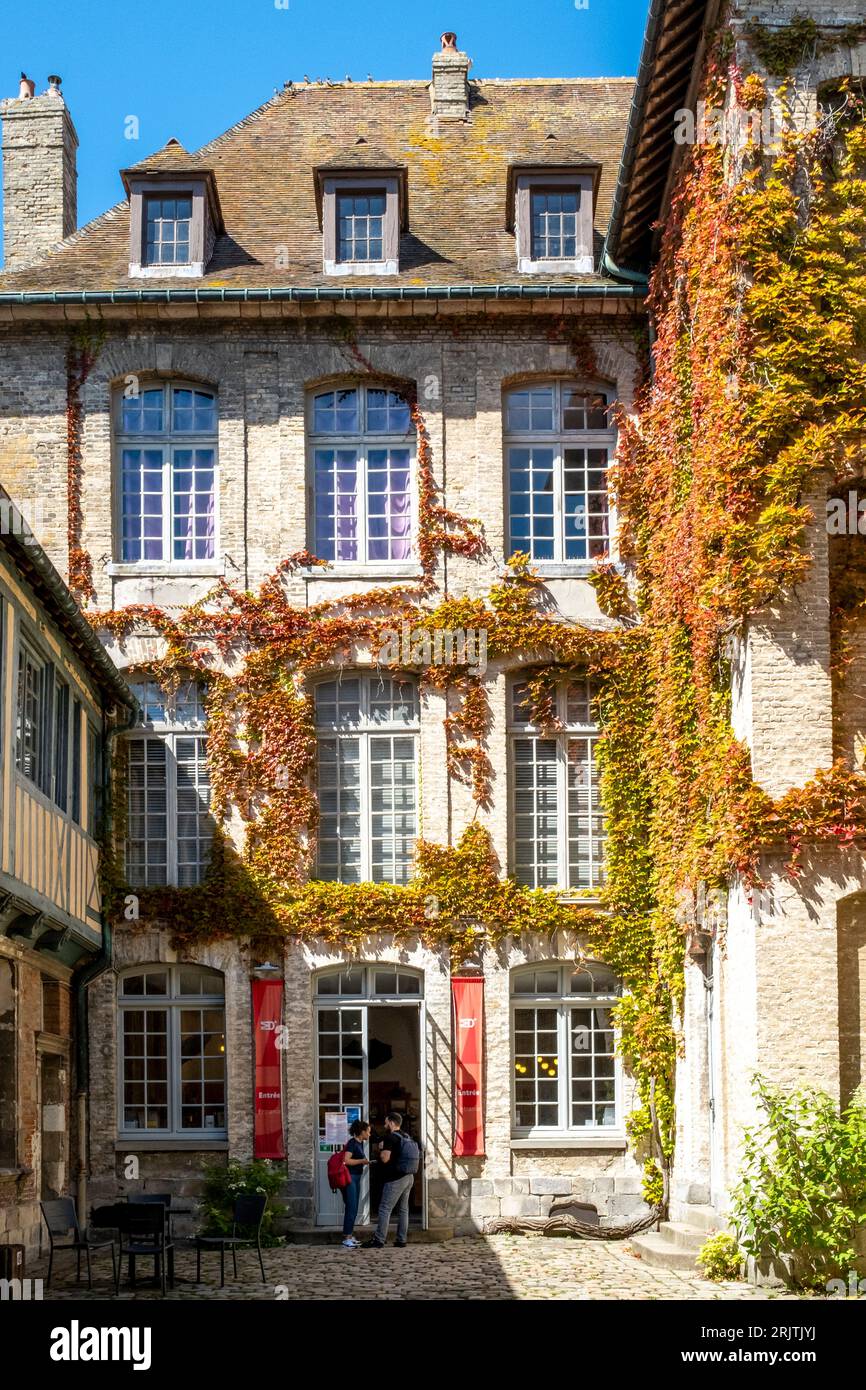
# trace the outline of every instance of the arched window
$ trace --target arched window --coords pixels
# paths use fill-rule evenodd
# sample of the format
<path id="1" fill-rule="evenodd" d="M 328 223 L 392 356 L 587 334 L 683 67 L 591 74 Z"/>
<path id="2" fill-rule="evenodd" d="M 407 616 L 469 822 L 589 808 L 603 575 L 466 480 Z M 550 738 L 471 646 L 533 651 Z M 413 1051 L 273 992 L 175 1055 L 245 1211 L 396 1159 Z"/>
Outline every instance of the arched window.
<path id="1" fill-rule="evenodd" d="M 350 386 L 318 392 L 310 401 L 309 432 L 311 443 L 311 506 L 310 547 L 320 559 L 343 563 L 387 565 L 411 560 L 413 528 L 412 479 L 414 437 L 408 403 L 393 390 L 369 386 Z"/>
<path id="2" fill-rule="evenodd" d="M 121 1060 L 121 1086 L 119 1128 L 121 1135 L 188 1138 L 220 1138 L 226 1135 L 226 1055 L 224 977 L 220 972 L 195 965 L 153 965 L 139 966 L 124 973 L 119 980 L 119 1025 Z"/>
<path id="3" fill-rule="evenodd" d="M 596 749 L 598 730 L 595 711 L 595 691 L 591 681 L 585 679 L 559 683 L 554 692 L 558 732 L 542 732 L 533 723 L 526 682 L 512 684 L 510 711 L 512 838 L 512 872 L 519 883 L 532 888 L 593 889 L 604 883 L 604 853 L 605 819 L 600 799 Z"/>
<path id="4" fill-rule="evenodd" d="M 528 1137 L 539 1131 L 605 1133 L 622 1129 L 619 1068 L 615 1053 L 611 1008 L 622 991 L 614 975 L 605 967 L 592 962 L 562 964 L 555 962 L 518 968 L 512 973 L 513 1119 L 515 1135 Z"/>
<path id="5" fill-rule="evenodd" d="M 144 679 L 129 683 L 142 708 L 142 732 L 130 734 L 126 741 L 128 765 L 128 807 L 126 861 L 127 882 L 134 888 L 176 884 L 187 887 L 201 882 L 209 864 L 213 825 L 210 809 L 210 790 L 203 686 L 194 681 L 183 682 L 170 697 L 154 682 Z"/>
<path id="6" fill-rule="evenodd" d="M 505 400 L 505 447 L 508 476 L 508 553 L 525 552 L 536 562 L 587 563 L 607 552 L 609 541 L 607 470 L 616 437 L 609 420 L 610 400 L 605 392 L 590 390 L 561 379 L 544 384 L 522 386 L 507 393 Z"/>
<path id="7" fill-rule="evenodd" d="M 400 681 L 377 674 L 347 676 L 322 682 L 315 687 L 315 715 L 317 732 L 319 821 L 317 877 L 347 883 L 366 881 L 404 883 L 409 879 L 417 833 L 417 744 L 419 720 L 417 684 L 411 680 Z"/>
<path id="8" fill-rule="evenodd" d="M 217 553 L 217 398 L 213 391 L 199 386 L 163 382 L 136 386 L 135 394 L 119 391 L 116 398 L 115 427 L 119 469 L 118 512 L 119 559 L 124 563 L 185 565 L 215 560 Z"/>

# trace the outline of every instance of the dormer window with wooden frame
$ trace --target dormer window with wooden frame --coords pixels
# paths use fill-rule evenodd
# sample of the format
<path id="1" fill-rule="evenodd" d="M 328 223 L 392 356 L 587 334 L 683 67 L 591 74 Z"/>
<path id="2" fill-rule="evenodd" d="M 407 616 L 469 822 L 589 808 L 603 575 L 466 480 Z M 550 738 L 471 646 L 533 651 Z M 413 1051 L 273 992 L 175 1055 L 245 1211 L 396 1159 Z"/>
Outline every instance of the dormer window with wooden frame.
<path id="1" fill-rule="evenodd" d="M 544 167 L 510 168 L 507 197 L 509 230 L 514 231 L 519 273 L 532 274 L 562 272 L 572 274 L 590 274 L 594 271 L 593 222 L 594 201 L 599 169 L 596 164 L 582 168 Z"/>
<path id="2" fill-rule="evenodd" d="M 130 204 L 130 231 L 129 274 L 131 278 L 196 278 L 204 274 L 211 257 L 216 237 L 224 230 L 213 170 L 204 168 L 174 140 L 158 154 L 122 174 Z"/>
<path id="3" fill-rule="evenodd" d="M 323 240 L 323 268 L 326 275 L 396 275 L 399 271 L 399 232 L 407 226 L 406 199 L 406 170 L 384 157 L 376 166 L 359 164 L 357 152 L 353 149 L 348 158 L 332 161 L 316 170 L 316 195 Z"/>

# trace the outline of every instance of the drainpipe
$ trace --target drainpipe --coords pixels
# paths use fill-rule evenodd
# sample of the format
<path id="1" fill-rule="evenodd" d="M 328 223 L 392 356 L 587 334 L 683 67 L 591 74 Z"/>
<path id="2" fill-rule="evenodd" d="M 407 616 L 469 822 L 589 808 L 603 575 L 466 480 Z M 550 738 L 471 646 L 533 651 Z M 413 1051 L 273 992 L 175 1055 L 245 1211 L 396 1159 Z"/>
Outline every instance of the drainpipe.
<path id="1" fill-rule="evenodd" d="M 85 1229 L 87 1224 L 88 1121 L 87 1108 L 87 1094 L 89 1070 L 89 1052 L 87 990 L 90 984 L 110 967 L 112 956 L 112 928 L 102 904 L 100 908 L 102 943 L 99 953 L 75 976 L 76 992 L 76 1073 L 77 1085 L 76 1100 L 78 1124 L 77 1212 L 80 1225 Z M 111 748 L 113 740 L 133 727 L 138 715 L 137 705 L 129 705 L 127 721 L 104 730 L 102 740 L 102 761 L 103 827 L 105 843 L 111 844 L 113 822 L 111 761 Z"/>
<path id="2" fill-rule="evenodd" d="M 649 278 L 647 274 L 622 268 L 615 264 L 605 249 L 602 258 L 602 268 L 613 277 L 647 290 Z"/>

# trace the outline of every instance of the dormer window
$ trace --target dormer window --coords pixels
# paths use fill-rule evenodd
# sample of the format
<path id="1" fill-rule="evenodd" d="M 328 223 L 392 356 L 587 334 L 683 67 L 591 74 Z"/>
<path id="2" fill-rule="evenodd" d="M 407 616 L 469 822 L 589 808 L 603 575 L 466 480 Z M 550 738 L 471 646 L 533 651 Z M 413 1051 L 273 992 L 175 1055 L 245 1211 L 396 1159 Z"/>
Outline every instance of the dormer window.
<path id="1" fill-rule="evenodd" d="M 203 276 L 210 260 L 217 236 L 224 230 L 213 171 L 188 154 L 177 141 L 169 141 L 165 148 L 122 174 L 130 204 L 129 274 L 131 278 L 148 277 L 162 278 Z"/>
<path id="2" fill-rule="evenodd" d="M 407 227 L 406 170 L 381 152 L 371 151 L 364 141 L 316 169 L 316 196 L 323 241 L 323 268 L 326 275 L 396 275 L 399 270 L 399 232 Z"/>
<path id="3" fill-rule="evenodd" d="M 590 274 L 594 268 L 593 241 L 593 213 L 594 189 L 599 168 L 595 167 L 584 170 L 574 170 L 544 168 L 519 170 L 513 167 L 509 172 L 509 229 L 514 231 L 519 273 L 538 273 L 563 272 L 574 274 Z"/>
<path id="4" fill-rule="evenodd" d="M 149 195 L 145 199 L 145 264 L 149 266 L 156 265 L 189 265 L 190 253 L 192 218 L 192 195 L 170 196 Z"/>

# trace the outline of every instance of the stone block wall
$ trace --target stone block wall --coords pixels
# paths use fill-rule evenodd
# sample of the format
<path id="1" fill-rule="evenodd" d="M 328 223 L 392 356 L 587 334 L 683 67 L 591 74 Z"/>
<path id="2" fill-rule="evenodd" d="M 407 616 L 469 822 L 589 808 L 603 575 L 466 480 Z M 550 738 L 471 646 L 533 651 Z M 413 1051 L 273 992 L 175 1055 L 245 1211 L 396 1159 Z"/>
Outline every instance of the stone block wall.
<path id="1" fill-rule="evenodd" d="M 603 1223 L 623 1221 L 643 1211 L 640 1170 L 620 1131 L 609 1142 L 575 1136 L 567 1148 L 515 1145 L 511 1129 L 511 1052 L 509 976 L 515 965 L 550 959 L 551 945 L 545 940 L 516 942 L 484 954 L 485 1002 L 484 1088 L 486 1157 L 460 1159 L 453 1156 L 453 1094 L 450 975 L 447 954 L 409 941 L 398 946 L 387 936 L 366 941 L 357 959 L 371 963 L 395 963 L 423 973 L 423 1144 L 429 1227 L 441 1232 L 477 1233 L 492 1216 L 548 1215 L 553 1204 L 572 1200 L 595 1207 Z M 192 1205 L 201 1188 L 201 1163 L 222 1157 L 248 1161 L 252 1156 L 253 1084 L 249 971 L 255 960 L 232 943 L 183 956 L 226 972 L 229 1141 L 206 1152 L 192 1143 L 181 1148 L 146 1140 L 139 1146 L 117 1142 L 116 971 L 132 964 L 176 959 L 162 933 L 142 929 L 117 933 L 114 967 L 90 987 L 91 1074 L 101 1082 L 91 1090 L 89 1201 L 108 1200 L 128 1190 L 171 1191 L 185 1205 Z M 308 1230 L 316 1220 L 315 972 L 343 963 L 348 958 L 326 942 L 290 945 L 285 956 L 283 1115 L 287 1152 L 284 1193 L 288 1230 Z M 139 1179 L 124 1179 L 124 1164 L 133 1151 L 139 1162 Z M 634 1103 L 633 1081 L 623 1078 L 624 1114 Z M 563 959 L 573 958 L 577 940 L 561 940 L 556 946 Z"/>

